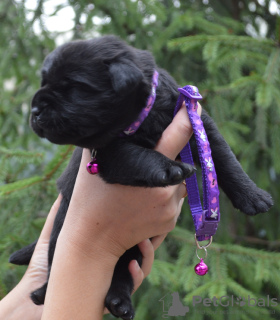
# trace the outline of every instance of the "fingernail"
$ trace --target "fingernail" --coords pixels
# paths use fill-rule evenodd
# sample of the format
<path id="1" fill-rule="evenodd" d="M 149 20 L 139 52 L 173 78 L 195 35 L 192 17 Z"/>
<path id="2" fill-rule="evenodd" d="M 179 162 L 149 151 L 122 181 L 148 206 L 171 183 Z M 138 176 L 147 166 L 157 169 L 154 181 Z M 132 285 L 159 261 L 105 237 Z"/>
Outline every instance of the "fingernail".
<path id="1" fill-rule="evenodd" d="M 140 267 L 137 261 L 138 260 L 134 260 L 135 269 L 138 271 L 140 270 Z"/>
<path id="2" fill-rule="evenodd" d="M 142 242 L 145 246 L 146 243 L 146 245 L 152 242 L 151 241 L 150 239 L 146 239 L 142 241 L 141 241 L 140 245 Z"/>

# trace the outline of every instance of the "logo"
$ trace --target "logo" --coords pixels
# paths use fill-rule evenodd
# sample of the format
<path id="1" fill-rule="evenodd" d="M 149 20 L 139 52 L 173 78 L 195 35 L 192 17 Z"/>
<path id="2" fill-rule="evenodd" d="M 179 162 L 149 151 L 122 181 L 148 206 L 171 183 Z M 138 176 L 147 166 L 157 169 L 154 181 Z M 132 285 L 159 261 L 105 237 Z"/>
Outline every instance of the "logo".
<path id="1" fill-rule="evenodd" d="M 188 306 L 184 306 L 180 300 L 179 293 L 177 292 L 173 292 L 175 293 L 167 294 L 159 300 L 163 305 L 163 309 L 164 315 L 163 313 L 163 318 L 166 318 L 172 316 L 185 316 L 186 313 L 189 312 L 189 308 Z"/>
<path id="2" fill-rule="evenodd" d="M 203 312 L 202 307 L 218 307 L 231 308 L 239 306 L 240 307 L 248 306 L 249 307 L 275 307 L 279 304 L 276 298 L 272 298 L 268 295 L 264 298 L 252 298 L 249 294 L 247 298 L 241 297 L 227 296 L 223 296 L 219 298 L 215 296 L 212 298 L 203 298 L 199 296 L 193 296 L 192 301 L 192 305 L 194 312 Z M 161 317 L 165 318 L 179 316 L 185 316 L 189 311 L 189 307 L 185 305 L 181 302 L 178 291 L 173 293 L 168 293 L 158 301 L 162 303 L 163 316 Z M 271 310 L 273 314 L 276 310 Z"/>

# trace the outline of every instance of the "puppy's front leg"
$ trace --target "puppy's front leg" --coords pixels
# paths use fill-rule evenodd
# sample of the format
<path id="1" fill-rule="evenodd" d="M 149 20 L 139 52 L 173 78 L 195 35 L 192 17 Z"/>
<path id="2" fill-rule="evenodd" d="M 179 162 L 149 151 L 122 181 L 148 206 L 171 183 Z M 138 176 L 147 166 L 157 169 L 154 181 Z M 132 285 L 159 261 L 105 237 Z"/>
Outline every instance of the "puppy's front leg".
<path id="1" fill-rule="evenodd" d="M 257 187 L 256 185 L 243 170 L 240 164 L 219 131 L 216 125 L 209 115 L 203 110 L 202 114 L 202 118 L 212 151 L 212 155 L 218 179 L 219 186 L 221 187 L 236 208 L 249 215 L 254 215 L 261 212 L 266 212 L 273 204 L 271 196 L 265 191 Z M 197 162 L 198 158 L 197 149 L 192 137 L 191 144 L 194 158 Z"/>
<path id="2" fill-rule="evenodd" d="M 97 159 L 99 166 L 99 171 L 102 178 L 109 183 L 117 183 L 125 185 L 153 187 L 161 187 L 178 184 L 186 178 L 190 176 L 194 173 L 195 168 L 191 165 L 177 162 L 171 160 L 159 153 L 153 150 L 144 148 L 128 142 L 123 139 L 121 139 L 112 143 L 104 149 L 99 149 L 97 153 Z"/>

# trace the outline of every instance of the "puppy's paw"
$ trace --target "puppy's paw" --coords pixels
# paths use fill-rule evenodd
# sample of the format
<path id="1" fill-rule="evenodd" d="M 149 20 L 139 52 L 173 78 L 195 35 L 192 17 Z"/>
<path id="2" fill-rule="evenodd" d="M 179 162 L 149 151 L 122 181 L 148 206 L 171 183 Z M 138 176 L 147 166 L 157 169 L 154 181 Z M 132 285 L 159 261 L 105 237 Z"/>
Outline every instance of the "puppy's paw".
<path id="1" fill-rule="evenodd" d="M 185 179 L 191 176 L 196 170 L 192 165 L 184 163 L 178 162 L 173 162 L 176 164 L 170 166 L 164 170 L 160 170 L 154 174 L 154 185 L 157 186 L 161 186 L 174 185 L 178 184 L 184 180 Z"/>
<path id="2" fill-rule="evenodd" d="M 267 192 L 259 188 L 254 185 L 252 188 L 248 188 L 246 191 L 241 194 L 236 195 L 232 202 L 235 208 L 236 208 L 248 215 L 255 215 L 259 213 L 263 213 L 268 211 L 273 205 L 273 200 L 270 194 Z"/>
<path id="3" fill-rule="evenodd" d="M 39 305 L 40 305 L 44 304 L 45 298 L 47 287 L 47 283 L 45 283 L 42 287 L 32 292 L 30 296 L 34 304 Z"/>
<path id="4" fill-rule="evenodd" d="M 106 297 L 105 301 L 105 305 L 110 312 L 116 317 L 119 317 L 125 320 L 128 320 L 133 319 L 135 314 L 132 306 L 131 299 L 129 294 L 123 293 L 118 292 L 117 294 L 112 292 L 109 292 Z"/>

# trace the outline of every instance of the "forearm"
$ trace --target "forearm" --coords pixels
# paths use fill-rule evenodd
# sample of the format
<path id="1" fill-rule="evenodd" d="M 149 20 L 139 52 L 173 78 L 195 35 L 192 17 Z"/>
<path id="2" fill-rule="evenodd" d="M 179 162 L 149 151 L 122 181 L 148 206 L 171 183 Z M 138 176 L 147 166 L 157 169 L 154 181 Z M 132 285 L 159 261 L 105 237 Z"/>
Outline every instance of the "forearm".
<path id="1" fill-rule="evenodd" d="M 82 250 L 80 246 L 76 244 L 71 235 L 67 232 L 62 232 L 58 240 L 51 272 L 42 319 L 62 320 L 77 319 L 94 319 L 98 320 L 102 318 L 104 310 L 104 300 L 110 286 L 117 257 L 95 250 L 94 247 L 100 248 L 97 243 L 88 243 L 92 248 L 88 251 Z"/>

